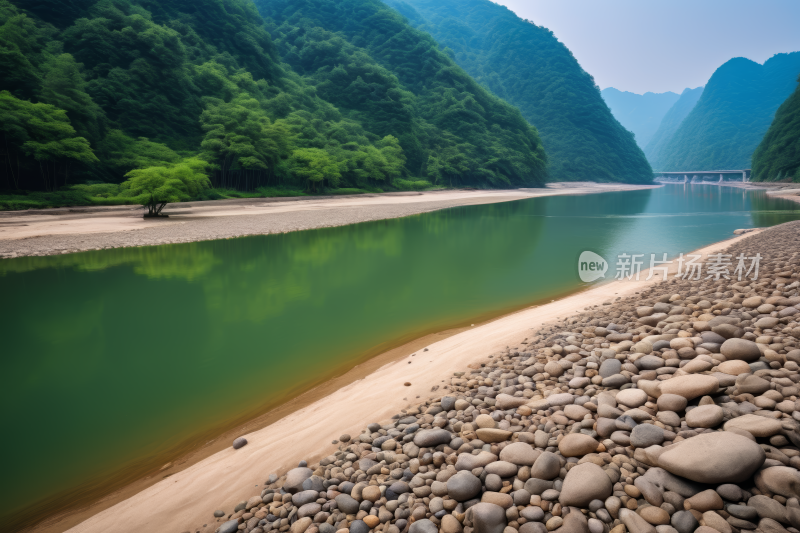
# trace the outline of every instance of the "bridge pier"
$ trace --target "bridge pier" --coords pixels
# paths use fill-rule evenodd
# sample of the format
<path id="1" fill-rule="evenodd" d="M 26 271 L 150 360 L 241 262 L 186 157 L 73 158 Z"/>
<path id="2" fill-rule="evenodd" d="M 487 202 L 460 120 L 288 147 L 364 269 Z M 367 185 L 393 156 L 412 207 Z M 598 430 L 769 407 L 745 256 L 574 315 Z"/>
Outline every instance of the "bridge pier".
<path id="1" fill-rule="evenodd" d="M 747 175 L 746 171 L 743 171 L 742 176 L 742 182 L 745 183 L 747 182 Z"/>

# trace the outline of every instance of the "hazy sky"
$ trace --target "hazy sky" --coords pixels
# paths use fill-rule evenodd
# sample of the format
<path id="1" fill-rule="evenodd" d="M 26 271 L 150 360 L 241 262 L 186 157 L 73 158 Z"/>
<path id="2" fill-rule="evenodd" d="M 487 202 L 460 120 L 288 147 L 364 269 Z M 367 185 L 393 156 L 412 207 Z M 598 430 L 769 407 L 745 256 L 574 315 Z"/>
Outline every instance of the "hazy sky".
<path id="1" fill-rule="evenodd" d="M 800 50 L 800 0 L 494 0 L 537 24 L 548 28 L 570 49 L 586 71 L 593 75 L 600 88 L 612 87 L 637 93 L 673 91 L 679 93 L 685 88 L 704 85 L 716 69 L 729 59 L 740 56 L 762 63 L 776 53 Z"/>

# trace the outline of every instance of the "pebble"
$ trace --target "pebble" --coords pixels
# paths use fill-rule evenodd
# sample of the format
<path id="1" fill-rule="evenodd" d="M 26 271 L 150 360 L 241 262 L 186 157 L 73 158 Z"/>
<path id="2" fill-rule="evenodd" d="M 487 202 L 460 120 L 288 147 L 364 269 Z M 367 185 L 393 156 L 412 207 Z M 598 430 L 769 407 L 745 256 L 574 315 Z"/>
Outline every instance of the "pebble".
<path id="1" fill-rule="evenodd" d="M 603 469 L 590 461 L 573 467 L 568 471 L 563 483 L 559 500 L 562 506 L 586 507 L 593 500 L 604 500 L 612 494 L 612 485 L 610 480 Z"/>
<path id="2" fill-rule="evenodd" d="M 756 343 L 745 339 L 733 338 L 725 341 L 720 348 L 720 352 L 729 360 L 741 360 L 747 362 L 757 361 L 761 357 L 761 353 Z"/>
<path id="3" fill-rule="evenodd" d="M 724 414 L 723 410 L 720 406 L 711 404 L 699 406 L 687 412 L 686 417 L 686 422 L 689 427 L 696 428 L 712 428 L 718 426 L 723 422 Z"/>
<path id="4" fill-rule="evenodd" d="M 650 424 L 640 424 L 633 428 L 630 437 L 630 442 L 632 446 L 639 448 L 646 448 L 655 445 L 661 444 L 664 440 L 664 430 L 657 426 Z"/>
<path id="5" fill-rule="evenodd" d="M 477 496 L 481 490 L 481 480 L 469 472 L 463 471 L 449 478 L 447 482 L 447 492 L 449 497 L 457 501 L 467 501 Z"/>
<path id="6" fill-rule="evenodd" d="M 717 392 L 719 386 L 719 382 L 716 377 L 705 375 L 686 375 L 684 376 L 677 376 L 662 382 L 658 387 L 661 394 L 673 394 L 684 397 L 688 400 Z"/>
<path id="7" fill-rule="evenodd" d="M 631 408 L 636 408 L 644 405 L 647 401 L 647 393 L 640 389 L 627 389 L 619 392 L 616 397 L 618 403 Z"/>
<path id="8" fill-rule="evenodd" d="M 678 412 L 683 411 L 689 402 L 685 397 L 674 394 L 662 393 L 657 400 L 657 405 L 659 410 Z"/>
<path id="9" fill-rule="evenodd" d="M 529 444 L 522 442 L 517 442 L 508 445 L 501 450 L 499 457 L 501 461 L 506 461 L 521 466 L 532 466 L 540 454 L 541 452 L 537 451 Z"/>
<path id="10" fill-rule="evenodd" d="M 248 442 L 244 437 L 240 437 L 234 440 L 232 445 L 233 449 L 237 450 L 245 446 Z"/>
<path id="11" fill-rule="evenodd" d="M 595 439 L 590 436 L 579 433 L 572 433 L 565 436 L 558 445 L 559 452 L 565 457 L 579 457 L 596 451 L 599 443 Z"/>
<path id="12" fill-rule="evenodd" d="M 476 504 L 470 508 L 472 512 L 472 519 L 474 526 L 473 532 L 477 533 L 502 533 L 506 526 L 506 515 L 505 510 L 501 507 L 491 503 L 482 502 Z"/>
<path id="13" fill-rule="evenodd" d="M 561 468 L 560 462 L 558 456 L 551 452 L 542 452 L 534 464 L 531 471 L 531 477 L 546 480 L 551 480 L 558 476 Z"/>

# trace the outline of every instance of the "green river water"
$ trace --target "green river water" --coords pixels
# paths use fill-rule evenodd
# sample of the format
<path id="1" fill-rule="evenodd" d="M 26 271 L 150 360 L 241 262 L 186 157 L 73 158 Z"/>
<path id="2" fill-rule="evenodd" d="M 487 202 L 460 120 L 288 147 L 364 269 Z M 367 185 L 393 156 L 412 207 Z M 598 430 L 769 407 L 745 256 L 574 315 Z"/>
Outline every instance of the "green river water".
<path id="1" fill-rule="evenodd" d="M 764 193 L 710 185 L 668 185 L 658 189 L 579 196 L 548 197 L 497 204 L 456 208 L 399 219 L 285 234 L 186 244 L 99 251 L 47 257 L 0 260 L 2 354 L 0 358 L 3 482 L 0 491 L 0 523 L 17 528 L 44 508 L 56 510 L 103 494 L 129 477 L 158 467 L 178 454 L 203 444 L 211 434 L 287 398 L 383 349 L 429 332 L 460 325 L 583 288 L 577 274 L 577 258 L 584 249 L 598 253 L 613 265 L 617 252 L 678 254 L 730 237 L 733 229 L 768 226 L 800 218 L 800 204 L 768 198 Z"/>

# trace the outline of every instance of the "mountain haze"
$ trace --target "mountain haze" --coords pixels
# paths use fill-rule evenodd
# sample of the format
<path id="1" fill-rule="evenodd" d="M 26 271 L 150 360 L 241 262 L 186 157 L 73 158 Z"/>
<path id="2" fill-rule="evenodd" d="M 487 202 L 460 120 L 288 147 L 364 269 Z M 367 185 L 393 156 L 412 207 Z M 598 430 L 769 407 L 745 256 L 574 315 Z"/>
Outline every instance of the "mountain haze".
<path id="1" fill-rule="evenodd" d="M 661 123 L 663 117 L 679 98 L 678 94 L 672 92 L 658 93 L 648 92 L 642 95 L 609 87 L 601 91 L 603 98 L 617 120 L 623 126 L 634 133 L 637 144 L 644 150 Z"/>
<path id="2" fill-rule="evenodd" d="M 506 7 L 482 0 L 386 0 L 414 26 L 431 34 L 444 51 L 480 83 L 505 100 L 518 107 L 526 119 L 538 129 L 550 162 L 549 173 L 552 179 L 559 181 L 581 180 L 649 182 L 652 176 L 650 167 L 631 133 L 618 123 L 609 110 L 591 76 L 582 69 L 573 55 L 548 29 L 518 17 Z"/>
<path id="3" fill-rule="evenodd" d="M 651 165 L 657 169 L 661 152 L 665 146 L 679 128 L 684 119 L 688 116 L 696 104 L 703 92 L 703 87 L 699 87 L 694 89 L 685 89 L 678 99 L 663 117 L 657 130 L 651 138 L 644 151 Z"/>
<path id="4" fill-rule="evenodd" d="M 738 169 L 750 168 L 753 153 L 772 122 L 777 109 L 795 89 L 800 68 L 800 52 L 775 55 L 762 65 L 745 58 L 733 58 L 717 69 L 710 79 L 697 103 L 662 150 L 654 168 L 659 171 Z"/>

